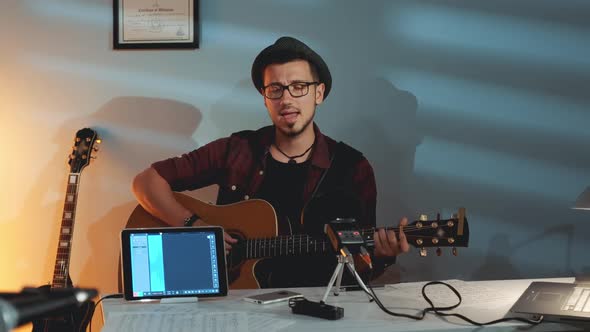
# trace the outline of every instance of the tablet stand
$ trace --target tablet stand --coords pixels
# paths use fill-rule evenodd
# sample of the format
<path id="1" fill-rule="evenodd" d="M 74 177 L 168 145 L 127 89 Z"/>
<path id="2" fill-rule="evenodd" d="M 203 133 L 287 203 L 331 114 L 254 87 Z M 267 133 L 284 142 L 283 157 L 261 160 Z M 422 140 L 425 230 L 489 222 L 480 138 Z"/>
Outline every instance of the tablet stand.
<path id="1" fill-rule="evenodd" d="M 177 303 L 198 302 L 198 297 L 174 297 L 170 298 L 162 298 L 160 301 L 161 304 L 172 304 Z"/>

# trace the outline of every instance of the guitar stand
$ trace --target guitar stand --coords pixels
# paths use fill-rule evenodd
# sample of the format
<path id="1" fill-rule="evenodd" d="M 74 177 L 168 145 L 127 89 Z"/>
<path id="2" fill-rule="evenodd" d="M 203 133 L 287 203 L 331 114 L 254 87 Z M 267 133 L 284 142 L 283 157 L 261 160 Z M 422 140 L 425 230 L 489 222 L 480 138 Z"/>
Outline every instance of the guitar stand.
<path id="1" fill-rule="evenodd" d="M 338 263 L 331 278 L 329 282 L 328 287 L 320 303 L 325 303 L 326 300 L 331 290 L 334 285 L 336 287 L 334 293 L 335 296 L 338 296 L 340 291 L 342 276 L 344 270 L 344 266 L 346 266 L 356 279 L 358 284 L 367 294 L 370 298 L 370 292 L 359 275 L 356 271 L 354 267 L 354 261 L 352 255 L 346 247 L 343 247 L 340 251 L 337 257 L 338 259 Z"/>

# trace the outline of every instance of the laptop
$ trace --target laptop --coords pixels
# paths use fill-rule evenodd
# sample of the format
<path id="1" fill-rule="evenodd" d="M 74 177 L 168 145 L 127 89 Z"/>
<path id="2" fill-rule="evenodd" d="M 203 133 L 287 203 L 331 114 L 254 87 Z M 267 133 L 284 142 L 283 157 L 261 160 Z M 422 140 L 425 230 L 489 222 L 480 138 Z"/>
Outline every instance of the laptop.
<path id="1" fill-rule="evenodd" d="M 532 282 L 529 286 L 510 310 L 512 313 L 523 314 L 537 318 L 542 315 L 546 321 L 561 322 L 571 322 L 590 323 L 590 284 L 561 283 L 549 282 Z"/>
<path id="2" fill-rule="evenodd" d="M 215 226 L 209 227 L 177 227 L 155 228 L 126 228 L 121 233 L 121 258 L 123 279 L 124 299 L 129 300 L 158 299 L 163 300 L 177 298 L 175 299 L 226 296 L 228 291 L 228 286 L 223 235 L 223 228 Z"/>

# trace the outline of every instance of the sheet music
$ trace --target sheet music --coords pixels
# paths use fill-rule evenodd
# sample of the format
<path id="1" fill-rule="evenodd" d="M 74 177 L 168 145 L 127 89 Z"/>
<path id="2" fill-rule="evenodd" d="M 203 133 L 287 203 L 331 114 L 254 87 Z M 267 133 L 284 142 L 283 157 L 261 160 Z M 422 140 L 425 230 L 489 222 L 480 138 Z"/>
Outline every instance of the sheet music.
<path id="1" fill-rule="evenodd" d="M 218 312 L 200 313 L 172 312 L 170 308 L 159 307 L 149 312 L 132 312 L 110 313 L 102 331 L 106 332 L 127 331 L 131 332 L 136 331 L 147 332 L 166 331 L 193 332 L 191 331 L 214 332 L 226 332 L 235 331 L 239 332 L 258 331 L 272 332 L 277 331 L 294 323 L 294 320 L 282 319 L 274 315 L 239 312 Z"/>
<path id="2" fill-rule="evenodd" d="M 460 294 L 462 298 L 461 307 L 479 306 L 485 303 L 487 308 L 493 308 L 499 306 L 503 306 L 508 302 L 513 302 L 517 300 L 520 294 L 509 290 L 501 290 L 459 280 L 448 280 L 443 281 L 454 287 Z M 415 299 L 424 303 L 428 306 L 422 295 L 422 288 L 426 282 L 419 282 L 415 283 L 387 285 L 382 295 L 393 296 L 408 299 Z M 450 306 L 456 304 L 459 300 L 455 294 L 447 287 L 443 285 L 431 285 L 426 288 L 426 294 L 433 302 L 435 306 Z"/>
<path id="3" fill-rule="evenodd" d="M 193 315 L 181 313 L 179 314 L 167 312 L 149 312 L 144 313 L 134 312 L 132 313 L 111 313 L 102 330 L 104 332 L 128 331 L 147 332 L 171 331 L 186 332 L 198 331 L 207 332 L 228 332 L 233 331 L 244 332 L 248 332 L 248 318 L 247 313 L 241 312 L 220 312 L 200 314 Z"/>
<path id="4" fill-rule="evenodd" d="M 273 332 L 281 330 L 286 327 L 295 323 L 295 320 L 291 319 L 287 319 L 281 318 L 275 315 L 263 314 L 249 314 L 248 319 L 248 331 L 258 331 Z"/>

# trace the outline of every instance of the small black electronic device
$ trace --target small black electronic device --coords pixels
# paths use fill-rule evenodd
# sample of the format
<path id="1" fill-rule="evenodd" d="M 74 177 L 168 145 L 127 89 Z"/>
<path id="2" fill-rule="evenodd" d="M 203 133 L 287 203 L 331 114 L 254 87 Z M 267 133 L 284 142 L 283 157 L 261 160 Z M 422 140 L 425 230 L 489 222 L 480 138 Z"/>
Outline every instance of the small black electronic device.
<path id="1" fill-rule="evenodd" d="M 324 232 L 328 237 L 333 247 L 334 251 L 338 252 L 342 247 L 346 247 L 353 254 L 360 252 L 360 247 L 364 245 L 364 240 L 360 232 L 356 226 L 356 220 L 352 218 L 346 218 L 344 219 L 338 218 L 324 225 Z"/>
<path id="2" fill-rule="evenodd" d="M 227 295 L 228 289 L 223 233 L 223 228 L 216 226 L 206 227 L 176 227 L 154 228 L 126 228 L 121 233 L 121 253 L 124 295 L 126 300 L 211 297 Z"/>
<path id="3" fill-rule="evenodd" d="M 341 307 L 334 306 L 321 302 L 316 302 L 310 301 L 302 297 L 296 297 L 289 300 L 289 304 L 294 314 L 299 314 L 311 316 L 331 320 L 336 320 L 341 319 L 344 315 L 344 309 Z"/>

